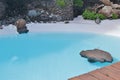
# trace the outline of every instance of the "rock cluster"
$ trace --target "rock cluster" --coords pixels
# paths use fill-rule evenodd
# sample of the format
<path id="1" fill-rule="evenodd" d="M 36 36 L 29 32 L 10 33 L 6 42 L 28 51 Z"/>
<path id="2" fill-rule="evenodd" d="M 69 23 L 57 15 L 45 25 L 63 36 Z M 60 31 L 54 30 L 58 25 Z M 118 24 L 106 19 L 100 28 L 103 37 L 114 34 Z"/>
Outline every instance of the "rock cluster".
<path id="1" fill-rule="evenodd" d="M 52 21 L 61 21 L 62 20 L 61 16 L 54 14 L 48 12 L 42 9 L 32 9 L 34 10 L 29 10 L 27 16 L 28 14 L 28 16 L 31 21 L 35 21 L 40 22 L 41 21 L 45 22 Z"/>
<path id="2" fill-rule="evenodd" d="M 73 1 L 71 0 L 65 0 L 65 6 L 63 7 L 59 6 L 57 2 L 57 0 L 21 0 L 23 1 L 17 0 L 19 1 L 14 0 L 8 1 L 10 0 L 0 0 L 0 20 L 4 21 L 2 20 L 6 21 L 9 20 L 7 19 L 11 17 L 15 18 L 16 21 L 16 16 L 26 16 L 24 17 L 20 17 L 23 18 L 27 21 L 31 21 L 32 22 L 36 21 L 38 22 L 45 21 L 43 22 L 56 21 L 62 21 L 69 20 L 73 19 L 73 6 L 72 8 Z M 17 7 L 15 9 L 15 6 L 17 6 L 18 5 L 19 5 L 18 9 L 19 8 L 18 10 Z M 12 3 L 12 1 L 15 2 L 17 2 L 17 4 Z M 14 6 L 10 6 L 10 4 L 13 5 L 14 5 Z M 19 3 L 19 2 L 21 2 L 20 6 Z M 21 9 L 22 11 L 22 12 L 20 11 Z M 10 9 L 12 10 L 9 10 Z"/>
<path id="3" fill-rule="evenodd" d="M 31 3 L 27 4 L 28 13 L 28 17 L 29 15 L 30 19 L 34 20 L 35 19 L 38 21 L 57 21 L 72 20 L 73 18 L 73 1 L 71 0 L 65 0 L 65 5 L 66 6 L 62 7 L 58 5 L 57 4 L 57 0 L 48 0 L 50 1 L 46 0 L 40 0 L 42 1 L 33 0 Z"/>
<path id="4" fill-rule="evenodd" d="M 104 15 L 108 18 L 112 17 L 112 14 L 115 14 L 119 16 L 120 18 L 120 5 L 119 4 L 115 4 L 109 0 L 100 0 L 103 4 L 95 6 L 94 8 L 95 12 L 99 13 Z"/>

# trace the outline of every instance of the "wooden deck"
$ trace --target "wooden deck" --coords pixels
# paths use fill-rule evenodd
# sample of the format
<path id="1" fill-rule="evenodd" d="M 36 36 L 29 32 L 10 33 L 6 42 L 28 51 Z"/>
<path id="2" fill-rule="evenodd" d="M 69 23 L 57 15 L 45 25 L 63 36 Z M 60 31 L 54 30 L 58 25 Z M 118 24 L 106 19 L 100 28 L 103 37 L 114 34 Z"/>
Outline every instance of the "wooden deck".
<path id="1" fill-rule="evenodd" d="M 69 80 L 120 80 L 120 62 L 113 64 L 109 66 L 104 67 L 100 69 L 95 70 L 82 75 L 78 76 L 68 79 Z"/>

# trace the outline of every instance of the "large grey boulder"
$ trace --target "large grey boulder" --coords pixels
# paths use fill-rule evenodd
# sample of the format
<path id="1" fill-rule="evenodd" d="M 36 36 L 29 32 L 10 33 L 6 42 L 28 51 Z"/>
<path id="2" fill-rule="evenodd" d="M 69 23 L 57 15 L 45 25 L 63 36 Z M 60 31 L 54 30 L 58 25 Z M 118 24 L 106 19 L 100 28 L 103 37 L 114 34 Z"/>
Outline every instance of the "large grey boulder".
<path id="1" fill-rule="evenodd" d="M 104 6 L 98 13 L 105 15 L 107 17 L 111 17 L 113 12 L 113 8 L 110 6 Z"/>
<path id="2" fill-rule="evenodd" d="M 102 2 L 106 5 L 109 6 L 111 6 L 111 1 L 109 0 L 99 0 Z"/>
<path id="3" fill-rule="evenodd" d="M 98 13 L 102 14 L 108 18 L 112 17 L 113 14 L 116 14 L 119 18 L 120 16 L 120 4 L 118 2 L 117 4 L 113 3 L 115 0 L 113 2 L 110 0 L 100 0 L 104 5 L 104 7 L 100 8 L 102 9 L 99 9 Z M 97 9 L 98 9 L 98 8 L 97 7 Z"/>
<path id="4" fill-rule="evenodd" d="M 28 12 L 28 16 L 31 17 L 35 17 L 39 15 L 37 11 L 35 10 L 29 10 Z"/>
<path id="5" fill-rule="evenodd" d="M 87 58 L 89 62 L 112 62 L 113 60 L 112 55 L 111 57 L 110 53 L 107 52 L 102 50 L 96 49 L 91 50 L 81 51 L 80 54 L 81 56 Z"/>
<path id="6" fill-rule="evenodd" d="M 29 17 L 31 21 L 39 21 L 37 22 L 42 21 L 46 21 L 46 22 L 50 20 L 50 19 L 49 15 L 50 16 L 49 12 L 45 11 L 47 10 L 39 9 L 32 9 L 34 10 L 29 10 L 28 13 L 28 17 Z"/>

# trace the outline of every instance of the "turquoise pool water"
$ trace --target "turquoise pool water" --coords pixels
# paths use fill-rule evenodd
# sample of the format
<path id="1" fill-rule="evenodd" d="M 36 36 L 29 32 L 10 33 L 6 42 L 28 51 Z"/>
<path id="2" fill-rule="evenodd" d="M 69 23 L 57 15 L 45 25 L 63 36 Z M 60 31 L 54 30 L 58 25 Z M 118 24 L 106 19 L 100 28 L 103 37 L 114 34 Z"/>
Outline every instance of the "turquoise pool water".
<path id="1" fill-rule="evenodd" d="M 85 50 L 97 48 L 110 52 L 114 58 L 114 63 L 120 60 L 120 38 L 107 36 L 98 35 L 94 34 L 82 33 L 43 33 L 39 34 L 26 34 L 14 36 L 6 36 L 0 37 L 0 80 L 66 80 L 71 77 L 79 75 L 95 69 L 98 68 L 108 65 L 110 65 L 110 63 L 90 63 L 85 59 L 80 57 L 79 53 L 81 50 Z"/>

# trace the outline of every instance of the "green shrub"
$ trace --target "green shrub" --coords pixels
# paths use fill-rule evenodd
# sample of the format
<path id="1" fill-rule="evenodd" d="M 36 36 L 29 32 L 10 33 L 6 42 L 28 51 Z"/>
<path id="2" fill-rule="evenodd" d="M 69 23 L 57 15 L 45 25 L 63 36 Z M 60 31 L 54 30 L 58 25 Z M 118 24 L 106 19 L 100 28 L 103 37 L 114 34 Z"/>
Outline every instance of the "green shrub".
<path id="1" fill-rule="evenodd" d="M 96 20 L 94 19 L 96 19 L 95 12 L 92 12 L 88 10 L 85 10 L 82 15 L 84 19 Z"/>
<path id="2" fill-rule="evenodd" d="M 66 3 L 65 4 L 65 0 L 57 0 L 56 2 L 58 6 L 63 7 L 65 7 Z"/>
<path id="3" fill-rule="evenodd" d="M 107 18 L 102 14 L 96 13 L 96 18 L 101 18 L 99 19 L 103 20 Z"/>
<path id="4" fill-rule="evenodd" d="M 95 20 L 96 18 L 100 18 L 102 20 L 107 18 L 102 14 L 99 14 L 92 11 L 86 10 L 85 10 L 82 15 L 84 19 Z"/>
<path id="5" fill-rule="evenodd" d="M 118 19 L 118 15 L 113 13 L 112 15 L 112 19 Z"/>
<path id="6" fill-rule="evenodd" d="M 73 2 L 74 6 L 82 7 L 83 5 L 83 0 L 74 0 Z"/>

